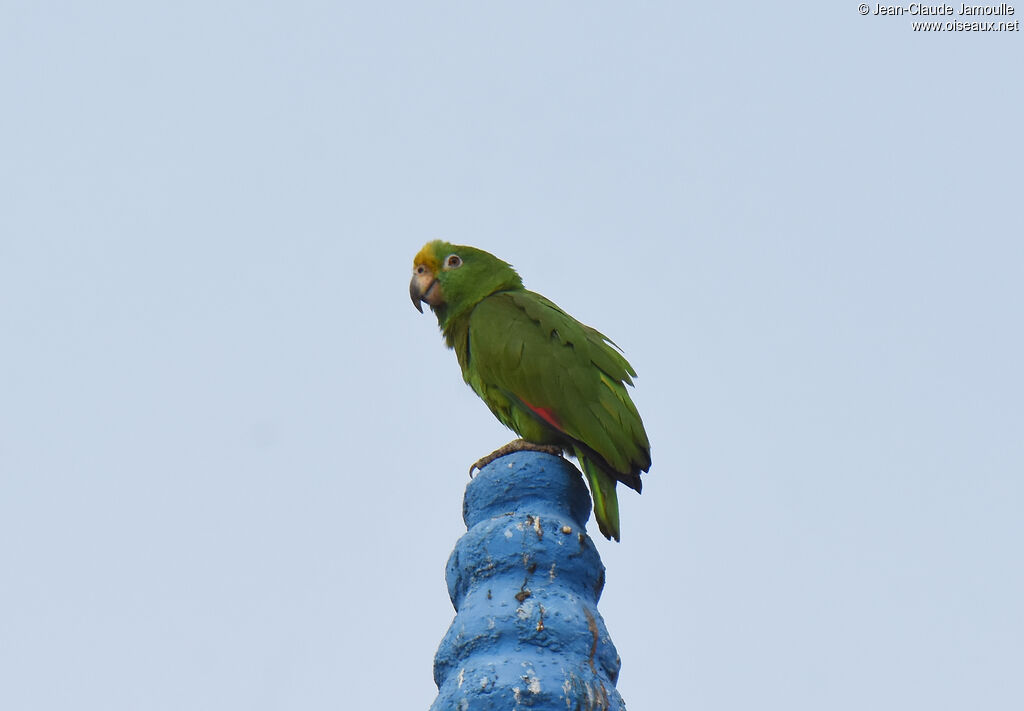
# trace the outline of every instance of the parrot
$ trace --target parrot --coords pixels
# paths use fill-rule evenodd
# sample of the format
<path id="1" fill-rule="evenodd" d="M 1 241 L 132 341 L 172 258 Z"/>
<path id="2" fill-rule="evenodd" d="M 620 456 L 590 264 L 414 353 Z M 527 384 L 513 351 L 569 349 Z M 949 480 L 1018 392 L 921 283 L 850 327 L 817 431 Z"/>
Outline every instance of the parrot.
<path id="1" fill-rule="evenodd" d="M 426 243 L 415 257 L 409 295 L 420 314 L 425 302 L 435 314 L 447 347 L 454 350 L 465 381 L 502 423 L 520 437 L 472 465 L 470 472 L 514 451 L 530 450 L 575 456 L 589 484 L 595 518 L 602 534 L 609 540 L 621 541 L 617 482 L 641 493 L 641 472 L 648 472 L 651 465 L 650 444 L 641 418 L 626 388 L 637 374 L 614 343 L 598 331 L 579 322 L 547 298 L 524 287 L 521 277 L 510 264 L 481 249 L 436 240 Z"/>

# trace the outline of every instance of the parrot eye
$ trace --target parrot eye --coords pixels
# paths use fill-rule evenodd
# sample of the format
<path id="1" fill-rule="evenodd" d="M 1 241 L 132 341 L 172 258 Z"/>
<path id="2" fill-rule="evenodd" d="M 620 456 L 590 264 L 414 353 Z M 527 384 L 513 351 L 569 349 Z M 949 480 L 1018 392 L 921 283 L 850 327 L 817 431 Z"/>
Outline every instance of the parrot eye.
<path id="1" fill-rule="evenodd" d="M 453 269 L 457 268 L 463 264 L 462 260 L 459 256 L 455 254 L 451 254 L 446 258 L 445 263 L 445 267 L 448 269 Z"/>

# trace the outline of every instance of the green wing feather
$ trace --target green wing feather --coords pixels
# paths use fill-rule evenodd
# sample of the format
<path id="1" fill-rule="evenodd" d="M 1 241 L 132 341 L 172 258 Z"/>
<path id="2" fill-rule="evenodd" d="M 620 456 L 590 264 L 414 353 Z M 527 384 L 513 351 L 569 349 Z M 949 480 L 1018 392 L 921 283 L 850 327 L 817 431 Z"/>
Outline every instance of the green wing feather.
<path id="1" fill-rule="evenodd" d="M 559 445 L 576 454 L 590 483 L 596 517 L 604 535 L 619 539 L 616 479 L 640 492 L 640 472 L 650 468 L 650 446 L 640 417 L 624 386 L 632 383 L 635 371 L 607 338 L 594 329 L 581 324 L 544 297 L 524 289 L 493 294 L 476 305 L 469 318 L 465 347 L 456 346 L 465 379 L 501 421 L 530 442 Z"/>

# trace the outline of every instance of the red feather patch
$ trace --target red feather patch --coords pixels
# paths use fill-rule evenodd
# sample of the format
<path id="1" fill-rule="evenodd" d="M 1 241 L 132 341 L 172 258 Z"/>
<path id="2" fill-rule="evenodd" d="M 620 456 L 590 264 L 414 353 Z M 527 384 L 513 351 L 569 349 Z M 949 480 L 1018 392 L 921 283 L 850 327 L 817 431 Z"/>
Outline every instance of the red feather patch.
<path id="1" fill-rule="evenodd" d="M 553 409 L 535 406 L 524 400 L 522 400 L 523 404 L 527 406 L 531 411 L 547 423 L 557 430 L 562 431 L 562 427 L 558 418 L 552 410 Z"/>

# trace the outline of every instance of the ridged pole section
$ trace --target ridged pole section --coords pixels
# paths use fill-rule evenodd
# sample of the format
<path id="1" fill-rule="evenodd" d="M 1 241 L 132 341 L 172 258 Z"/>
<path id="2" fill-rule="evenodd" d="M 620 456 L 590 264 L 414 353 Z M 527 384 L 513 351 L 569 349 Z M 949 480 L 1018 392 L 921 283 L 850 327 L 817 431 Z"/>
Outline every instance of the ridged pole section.
<path id="1" fill-rule="evenodd" d="M 499 458 L 484 468 L 467 486 L 464 502 L 464 518 L 468 531 L 457 543 L 447 565 L 446 580 L 456 615 L 434 658 L 434 678 L 440 692 L 430 711 L 506 711 L 524 709 L 559 711 L 625 710 L 623 701 L 615 686 L 621 663 L 596 606 L 604 584 L 604 566 L 584 527 L 590 513 L 590 498 L 579 471 L 561 457 L 532 452 L 519 452 Z"/>

